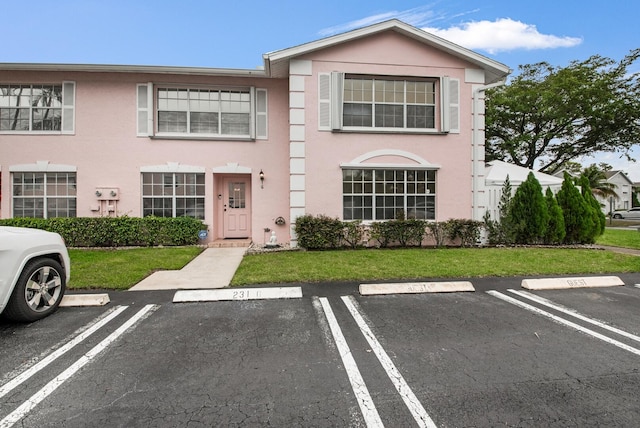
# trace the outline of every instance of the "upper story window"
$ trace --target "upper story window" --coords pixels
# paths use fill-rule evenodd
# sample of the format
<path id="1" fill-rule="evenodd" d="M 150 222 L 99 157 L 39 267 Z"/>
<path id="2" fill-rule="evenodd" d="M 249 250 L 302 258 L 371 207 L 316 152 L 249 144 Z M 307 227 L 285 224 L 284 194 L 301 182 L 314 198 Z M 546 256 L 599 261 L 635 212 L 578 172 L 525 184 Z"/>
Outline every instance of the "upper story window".
<path id="1" fill-rule="evenodd" d="M 58 217 L 76 217 L 76 201 L 77 185 L 75 172 L 12 172 L 13 200 L 13 217 L 53 218 Z"/>
<path id="2" fill-rule="evenodd" d="M 158 132 L 200 134 L 250 136 L 251 99 L 249 90 L 239 90 L 235 91 L 225 90 L 198 89 L 159 88 L 157 92 L 158 118 Z"/>
<path id="3" fill-rule="evenodd" d="M 435 92 L 436 84 L 435 80 L 427 80 L 417 81 L 351 77 L 345 77 L 344 81 L 343 102 L 343 127 L 394 128 L 435 129 Z"/>
<path id="4" fill-rule="evenodd" d="M 244 139 L 267 138 L 267 106 L 266 89 L 246 88 L 183 87 L 163 85 L 157 87 L 150 83 L 138 85 L 138 136 L 154 135 L 159 137 Z M 152 106 L 156 106 L 154 112 Z"/>
<path id="5" fill-rule="evenodd" d="M 73 133 L 74 126 L 75 82 L 65 82 L 61 84 L 18 84 L 0 85 L 0 132 L 5 133 Z"/>
<path id="6" fill-rule="evenodd" d="M 319 73 L 318 104 L 319 117 L 318 121 L 320 130 L 367 132 L 421 133 L 459 133 L 459 80 L 446 77 L 407 77 L 348 75 L 339 72 Z"/>

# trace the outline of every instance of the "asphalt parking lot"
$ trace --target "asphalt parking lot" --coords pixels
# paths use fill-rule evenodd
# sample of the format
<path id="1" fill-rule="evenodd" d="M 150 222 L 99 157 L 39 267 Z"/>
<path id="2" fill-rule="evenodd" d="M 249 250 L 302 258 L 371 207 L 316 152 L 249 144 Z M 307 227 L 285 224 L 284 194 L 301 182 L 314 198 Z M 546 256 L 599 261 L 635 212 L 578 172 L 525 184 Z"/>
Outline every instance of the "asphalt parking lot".
<path id="1" fill-rule="evenodd" d="M 174 291 L 138 292 L 109 292 L 111 302 L 107 306 L 63 308 L 47 319 L 27 325 L 0 322 L 0 427 L 171 426 L 436 426 L 440 427 L 549 426 L 637 426 L 640 408 L 640 274 L 620 276 L 625 286 L 531 291 L 520 288 L 520 278 L 474 280 L 475 292 L 400 294 L 361 296 L 357 284 L 300 284 L 302 298 L 173 303 Z"/>

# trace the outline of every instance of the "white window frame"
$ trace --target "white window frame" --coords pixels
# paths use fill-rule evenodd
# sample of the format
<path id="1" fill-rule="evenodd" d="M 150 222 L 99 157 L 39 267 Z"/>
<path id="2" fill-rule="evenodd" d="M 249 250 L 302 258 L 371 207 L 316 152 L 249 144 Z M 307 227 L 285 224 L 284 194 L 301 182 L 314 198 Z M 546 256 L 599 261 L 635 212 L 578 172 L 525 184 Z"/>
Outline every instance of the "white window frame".
<path id="1" fill-rule="evenodd" d="M 154 169 L 152 168 L 141 172 L 140 180 L 141 180 L 141 213 L 142 217 L 154 215 L 155 214 L 145 214 L 145 210 L 144 203 L 145 199 L 158 199 L 171 201 L 171 206 L 172 218 L 177 217 L 178 205 L 178 200 L 202 200 L 202 207 L 201 216 L 195 216 L 196 219 L 204 220 L 206 213 L 206 178 L 204 169 L 179 170 L 171 171 Z M 177 175 L 185 175 L 201 176 L 203 182 L 200 184 L 187 184 L 196 188 L 201 187 L 203 194 L 193 194 L 177 195 L 175 190 L 178 185 L 176 178 Z M 163 187 L 171 187 L 171 194 L 166 194 L 158 195 L 145 193 L 145 175 L 153 175 L 158 173 L 163 177 Z M 164 180 L 167 176 L 171 178 L 171 183 L 169 184 Z M 183 185 L 187 185 L 185 182 Z"/>
<path id="2" fill-rule="evenodd" d="M 345 73 L 341 72 L 318 73 L 318 129 L 322 131 L 365 132 L 414 133 L 460 133 L 460 127 L 460 80 L 446 76 L 438 77 L 374 76 L 363 76 L 363 78 L 383 80 L 402 80 L 406 82 L 432 80 L 435 84 L 434 128 L 406 128 L 407 105 L 416 105 L 411 103 L 404 102 L 404 127 L 393 127 L 387 128 L 375 126 L 375 112 L 372 113 L 372 126 L 361 127 L 347 126 L 343 125 L 344 87 Z M 350 74 L 349 77 L 357 77 L 357 74 Z"/>
<path id="3" fill-rule="evenodd" d="M 437 168 L 430 168 L 400 167 L 396 166 L 392 167 L 364 167 L 350 166 L 342 168 L 342 217 L 344 221 L 360 220 L 366 223 L 378 221 L 387 221 L 392 219 L 384 215 L 378 216 L 378 209 L 385 210 L 384 206 L 378 206 L 376 198 L 398 198 L 402 200 L 402 206 L 386 209 L 394 209 L 393 218 L 396 218 L 397 210 L 402 210 L 407 218 L 416 218 L 429 221 L 435 220 L 437 204 L 436 192 L 437 188 Z M 371 205 L 352 206 L 351 209 L 363 209 L 363 216 L 346 216 L 345 200 L 349 197 L 366 197 L 371 198 Z M 407 200 L 412 197 L 425 198 L 425 210 L 427 210 L 426 200 L 432 201 L 431 216 L 423 216 L 416 213 L 415 206 L 411 207 Z M 345 181 L 345 171 L 355 171 L 370 172 L 372 176 L 371 181 Z M 390 184 L 403 186 L 403 192 L 386 192 L 386 188 L 381 192 L 376 189 L 376 185 L 386 186 Z M 422 173 L 426 175 L 423 183 L 416 180 L 411 181 L 407 178 L 409 170 L 415 174 Z M 389 182 L 384 175 L 390 172 L 394 173 L 402 172 L 404 177 L 401 181 L 395 178 Z M 413 183 L 414 187 L 418 182 L 425 185 L 425 192 L 408 191 L 408 187 Z M 367 206 L 371 211 L 371 217 L 364 215 Z M 345 193 L 345 186 L 352 186 L 353 191 Z M 362 191 L 355 191 L 356 184 L 362 185 Z M 428 180 L 429 174 L 433 174 L 433 180 Z M 370 185 L 371 189 L 367 192 L 366 184 Z"/>
<path id="4" fill-rule="evenodd" d="M 29 199 L 38 200 L 42 200 L 42 217 L 35 218 L 56 218 L 61 217 L 65 218 L 77 216 L 77 173 L 73 170 L 64 170 L 59 171 L 51 170 L 44 171 L 40 170 L 25 170 L 19 169 L 11 169 L 11 183 L 12 189 L 11 193 L 12 201 L 12 218 L 33 217 L 31 216 L 16 216 L 16 200 L 20 199 L 23 200 Z M 17 185 L 15 181 L 16 174 L 37 174 L 42 175 L 42 195 L 16 195 L 15 192 Z M 71 186 L 75 186 L 74 191 L 60 195 L 55 192 L 50 194 L 49 190 L 53 176 L 63 174 L 67 176 L 67 189 L 70 185 L 68 181 L 69 176 L 73 176 L 74 180 Z M 69 202 L 73 201 L 72 207 L 66 207 L 66 215 L 59 216 L 57 215 L 49 216 L 48 202 L 55 199 L 66 200 Z"/>
<path id="5" fill-rule="evenodd" d="M 56 87 L 60 87 L 61 95 L 61 99 L 60 106 L 51 108 L 60 111 L 60 129 L 48 130 L 33 130 L 33 112 L 34 108 L 30 100 L 29 107 L 23 107 L 29 109 L 29 130 L 0 130 L 0 134 L 15 134 L 44 135 L 75 134 L 75 81 L 64 81 L 54 83 L 5 83 L 0 86 L 19 86 L 31 88 L 41 86 Z M 0 109 L 16 108 L 18 106 L 6 105 L 2 105 L 0 101 Z"/>
<path id="6" fill-rule="evenodd" d="M 142 137 L 181 139 L 234 140 L 262 140 L 268 138 L 268 91 L 263 88 L 227 86 L 199 86 L 175 84 L 156 84 L 149 82 L 136 85 L 137 123 L 137 136 Z M 183 91 L 199 91 L 197 90 L 228 92 L 243 92 L 249 94 L 249 108 L 247 112 L 249 116 L 249 132 L 245 134 L 223 134 L 220 124 L 217 133 L 201 133 L 191 132 L 189 124 L 190 118 L 190 112 L 195 112 L 199 110 L 192 110 L 188 101 L 185 109 L 167 111 L 183 111 L 187 113 L 187 128 L 186 132 L 159 131 L 159 112 L 158 93 L 159 89 L 169 89 Z M 218 115 L 219 125 L 223 119 Z M 219 113 L 223 109 L 217 109 Z"/>

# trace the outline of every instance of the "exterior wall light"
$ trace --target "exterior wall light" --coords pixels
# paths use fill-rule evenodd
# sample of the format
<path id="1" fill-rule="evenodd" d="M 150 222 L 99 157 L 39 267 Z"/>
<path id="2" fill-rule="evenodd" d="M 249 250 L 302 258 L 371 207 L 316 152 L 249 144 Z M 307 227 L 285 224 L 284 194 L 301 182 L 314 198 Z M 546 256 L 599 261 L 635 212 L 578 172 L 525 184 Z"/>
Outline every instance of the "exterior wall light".
<path id="1" fill-rule="evenodd" d="M 259 173 L 259 177 L 261 184 L 261 188 L 264 188 L 264 185 L 265 175 L 262 169 L 261 169 Z"/>

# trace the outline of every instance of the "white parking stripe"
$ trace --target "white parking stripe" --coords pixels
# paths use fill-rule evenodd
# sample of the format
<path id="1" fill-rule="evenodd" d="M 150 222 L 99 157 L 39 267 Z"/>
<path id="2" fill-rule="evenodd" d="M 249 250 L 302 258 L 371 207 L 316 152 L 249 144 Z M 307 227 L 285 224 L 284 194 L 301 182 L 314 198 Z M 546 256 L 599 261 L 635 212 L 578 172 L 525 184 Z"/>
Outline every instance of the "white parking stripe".
<path id="1" fill-rule="evenodd" d="M 635 348 L 591 330 L 560 317 L 554 315 L 516 299 L 493 290 L 487 291 L 487 293 L 502 300 L 537 314 L 548 318 L 556 322 L 570 327 L 599 339 L 603 341 L 640 356 L 640 349 Z"/>
<path id="2" fill-rule="evenodd" d="M 319 299 L 330 327 L 332 333 L 353 390 L 362 413 L 367 427 L 382 427 L 384 426 L 353 357 L 340 328 L 330 305 L 326 297 L 320 297 Z"/>
<path id="3" fill-rule="evenodd" d="M 353 296 L 341 296 L 342 299 L 352 315 L 384 369 L 416 421 L 420 427 L 437 427 L 409 386 L 406 382 L 361 315 L 360 310 L 356 307 L 357 303 Z"/>
<path id="4" fill-rule="evenodd" d="M 133 316 L 120 327 L 101 342 L 85 354 L 67 369 L 51 381 L 10 414 L 0 421 L 0 428 L 8 428 L 20 420 L 30 411 L 57 389 L 61 385 L 111 344 L 128 330 L 137 322 L 145 317 L 153 310 L 157 309 L 158 305 L 147 305 Z"/>
<path id="5" fill-rule="evenodd" d="M 0 399 L 16 387 L 24 382 L 58 358 L 83 341 L 125 310 L 128 306 L 118 306 L 109 311 L 105 317 L 96 321 L 90 327 L 86 329 L 72 340 L 56 350 L 40 361 L 18 375 L 5 384 L 0 387 Z"/>
<path id="6" fill-rule="evenodd" d="M 515 294 L 546 306 L 597 326 L 628 338 L 632 340 L 640 342 L 640 337 L 619 329 L 611 326 L 601 321 L 587 317 L 574 310 L 553 302 L 549 300 L 527 292 L 510 289 L 508 291 Z"/>

